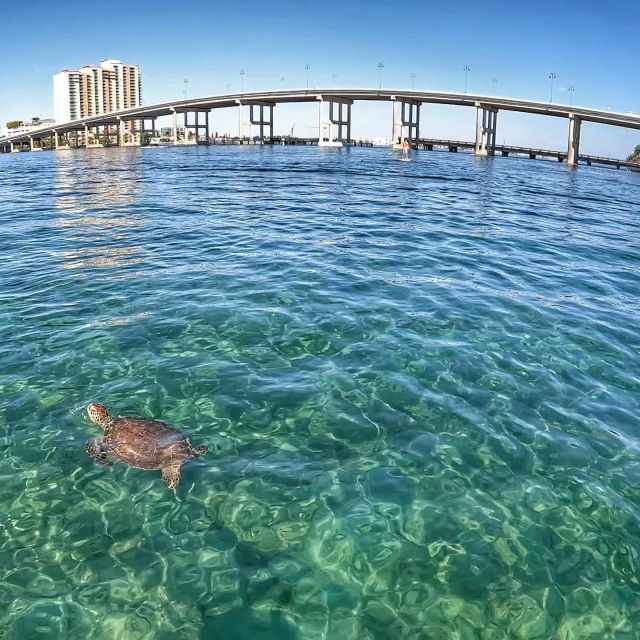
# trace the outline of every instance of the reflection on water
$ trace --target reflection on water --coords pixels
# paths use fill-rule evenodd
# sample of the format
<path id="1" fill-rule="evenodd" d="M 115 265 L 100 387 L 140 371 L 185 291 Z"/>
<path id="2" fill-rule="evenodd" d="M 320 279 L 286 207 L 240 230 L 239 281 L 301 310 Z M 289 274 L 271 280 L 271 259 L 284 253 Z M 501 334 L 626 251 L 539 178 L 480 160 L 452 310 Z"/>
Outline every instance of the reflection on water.
<path id="1" fill-rule="evenodd" d="M 136 206 L 143 178 L 139 169 L 140 154 L 144 150 L 134 148 L 65 152 L 55 154 L 56 179 L 54 204 L 65 213 L 56 219 L 55 224 L 69 229 L 69 237 L 82 246 L 66 251 L 53 250 L 51 255 L 62 263 L 63 268 L 80 270 L 90 267 L 129 267 L 143 263 L 145 259 L 141 248 L 132 242 L 138 229 L 145 224 L 145 212 Z M 127 272 L 126 278 L 143 276 L 145 271 Z M 93 246 L 97 240 L 102 246 Z"/>
<path id="2" fill-rule="evenodd" d="M 71 251 L 57 252 L 53 251 L 52 255 L 57 258 L 62 262 L 64 268 L 73 269 L 80 269 L 93 266 L 102 267 L 122 267 L 137 264 L 144 260 L 139 247 L 124 246 L 126 247 L 87 247 Z M 120 236 L 119 240 L 126 240 L 126 236 Z"/>
<path id="3" fill-rule="evenodd" d="M 0 457 L 0 637 L 109 639 L 240 638 L 264 640 L 588 639 L 640 638 L 640 474 L 639 413 L 640 175 L 586 168 L 575 172 L 547 163 L 423 153 L 401 164 L 388 149 L 198 148 L 116 149 L 0 156 Z M 176 496 L 167 490 L 158 472 L 94 465 L 84 453 L 84 441 L 100 432 L 84 415 L 89 401 L 101 401 L 114 413 L 145 415 L 177 425 L 211 451 L 186 465 Z"/>
<path id="4" fill-rule="evenodd" d="M 89 327 L 110 326 L 116 325 L 120 325 L 132 323 L 149 316 L 149 312 L 140 312 L 130 316 L 109 318 L 102 319 L 96 320 L 85 326 Z"/>
<path id="5" fill-rule="evenodd" d="M 90 211 L 99 211 L 135 205 L 140 189 L 142 178 L 139 169 L 140 154 L 146 150 L 134 147 L 117 149 L 60 151 L 54 154 L 56 173 L 55 186 L 55 206 L 72 214 L 78 214 Z M 103 216 L 88 216 L 91 221 L 100 225 L 107 224 Z M 60 224 L 72 224 L 72 220 L 62 218 Z"/>

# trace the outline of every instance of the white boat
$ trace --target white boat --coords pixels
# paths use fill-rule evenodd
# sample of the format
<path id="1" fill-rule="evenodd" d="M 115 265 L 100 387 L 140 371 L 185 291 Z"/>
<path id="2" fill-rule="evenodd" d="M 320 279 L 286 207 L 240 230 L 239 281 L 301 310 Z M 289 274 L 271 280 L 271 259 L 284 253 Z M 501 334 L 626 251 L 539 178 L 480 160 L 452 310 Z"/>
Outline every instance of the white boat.
<path id="1" fill-rule="evenodd" d="M 164 146 L 173 144 L 173 140 L 169 138 L 161 137 L 155 137 L 150 139 L 149 144 L 151 146 Z"/>

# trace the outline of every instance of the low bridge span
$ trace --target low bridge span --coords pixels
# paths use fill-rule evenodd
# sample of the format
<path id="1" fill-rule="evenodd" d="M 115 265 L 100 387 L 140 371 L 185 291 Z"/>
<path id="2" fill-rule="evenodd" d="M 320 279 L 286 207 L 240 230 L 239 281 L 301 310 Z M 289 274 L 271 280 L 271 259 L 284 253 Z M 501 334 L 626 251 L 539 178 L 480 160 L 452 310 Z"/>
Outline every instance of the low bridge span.
<path id="1" fill-rule="evenodd" d="M 234 107 L 239 109 L 239 136 L 242 137 L 242 110 L 249 108 L 251 125 L 258 127 L 260 139 L 272 140 L 274 107 L 279 104 L 312 102 L 318 104 L 319 144 L 337 144 L 351 140 L 352 104 L 357 101 L 380 101 L 392 103 L 391 137 L 396 143 L 406 137 L 415 148 L 420 140 L 420 108 L 422 104 L 452 105 L 470 107 L 476 109 L 476 138 L 472 146 L 476 155 L 494 155 L 499 147 L 496 143 L 497 117 L 500 111 L 521 112 L 568 119 L 568 136 L 565 155 L 568 165 L 577 165 L 580 158 L 580 134 L 582 121 L 640 130 L 640 115 L 567 105 L 484 95 L 427 91 L 380 89 L 331 89 L 283 90 L 221 95 L 165 102 L 56 124 L 1 138 L 0 147 L 3 151 L 34 150 L 44 148 L 42 140 L 50 138 L 49 148 L 69 147 L 71 135 L 75 134 L 76 146 L 104 146 L 104 144 L 140 144 L 147 133 L 155 131 L 155 119 L 162 116 L 173 116 L 173 142 L 178 143 L 178 116 L 184 118 L 184 130 L 192 132 L 196 142 L 209 142 L 209 113 L 216 109 Z M 133 130 L 124 126 L 128 122 L 137 123 Z M 101 144 L 98 133 L 100 127 L 103 131 Z M 92 136 L 95 144 L 89 144 Z"/>
<path id="2" fill-rule="evenodd" d="M 496 144 L 495 153 L 504 156 L 514 155 L 528 157 L 533 160 L 539 157 L 555 159 L 560 162 L 566 161 L 567 151 L 554 150 L 508 145 Z M 419 139 L 417 147 L 430 151 L 436 149 L 445 149 L 452 153 L 460 150 L 473 151 L 476 144 L 472 141 L 436 139 Z M 578 160 L 589 166 L 596 164 L 616 167 L 617 169 L 626 168 L 640 172 L 640 164 L 614 158 L 581 154 Z"/>

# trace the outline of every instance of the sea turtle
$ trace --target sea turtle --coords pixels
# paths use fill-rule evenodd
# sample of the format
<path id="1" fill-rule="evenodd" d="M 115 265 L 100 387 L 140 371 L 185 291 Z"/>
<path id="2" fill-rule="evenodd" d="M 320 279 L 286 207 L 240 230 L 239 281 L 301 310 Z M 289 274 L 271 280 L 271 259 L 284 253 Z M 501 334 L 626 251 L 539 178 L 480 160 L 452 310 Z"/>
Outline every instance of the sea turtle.
<path id="1" fill-rule="evenodd" d="M 122 416 L 115 418 L 110 416 L 104 406 L 92 402 L 86 407 L 89 418 L 103 428 L 105 435 L 88 440 L 86 444 L 86 453 L 99 465 L 111 465 L 115 459 L 137 468 L 152 470 L 161 469 L 163 478 L 169 488 L 176 488 L 180 480 L 180 466 L 190 459 L 200 456 L 208 451 L 207 445 L 192 447 L 188 437 L 162 422 L 136 417 Z"/>

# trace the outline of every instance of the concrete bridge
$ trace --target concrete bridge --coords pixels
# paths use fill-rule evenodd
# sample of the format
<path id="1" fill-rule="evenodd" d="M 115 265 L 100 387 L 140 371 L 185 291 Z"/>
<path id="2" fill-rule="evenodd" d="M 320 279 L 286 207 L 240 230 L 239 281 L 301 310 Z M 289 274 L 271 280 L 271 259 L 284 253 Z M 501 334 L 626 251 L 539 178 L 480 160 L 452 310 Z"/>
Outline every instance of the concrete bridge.
<path id="1" fill-rule="evenodd" d="M 568 131 L 565 157 L 568 165 L 576 166 L 580 159 L 581 122 L 591 122 L 640 130 L 640 115 L 550 103 L 482 95 L 426 91 L 381 89 L 334 89 L 285 90 L 232 94 L 172 101 L 110 113 L 44 127 L 28 132 L 0 138 L 0 147 L 4 152 L 43 149 L 43 140 L 48 138 L 52 149 L 71 147 L 71 136 L 75 135 L 75 146 L 104 146 L 110 144 L 140 144 L 146 133 L 155 132 L 155 119 L 162 116 L 171 116 L 173 120 L 173 142 L 178 143 L 178 118 L 183 117 L 185 131 L 192 132 L 195 142 L 209 142 L 209 113 L 215 109 L 237 107 L 239 114 L 239 133 L 242 138 L 242 114 L 244 109 L 249 108 L 251 126 L 256 126 L 262 140 L 273 140 L 273 123 L 274 109 L 277 104 L 312 102 L 318 104 L 319 145 L 338 145 L 351 140 L 352 105 L 358 100 L 391 102 L 391 136 L 395 143 L 406 137 L 416 149 L 420 140 L 420 108 L 422 104 L 452 105 L 470 107 L 476 110 L 476 134 L 473 148 L 477 155 L 494 155 L 500 147 L 496 144 L 497 118 L 499 111 L 523 112 L 567 119 Z M 125 123 L 137 123 L 133 134 L 125 128 Z M 91 137 L 98 142 L 101 127 L 103 143 L 90 143 Z M 79 134 L 84 142 L 78 144 Z"/>

